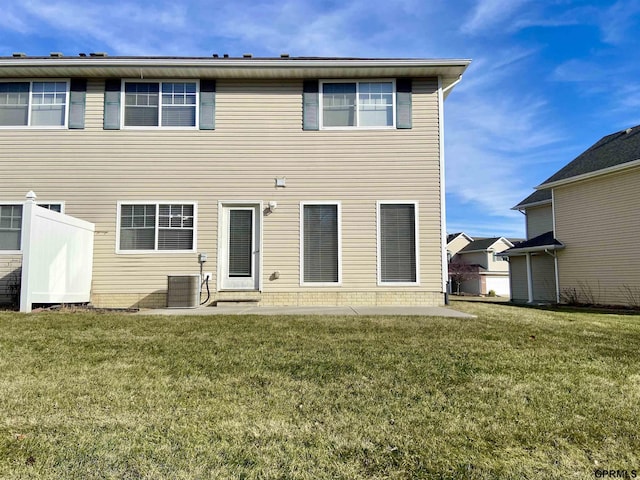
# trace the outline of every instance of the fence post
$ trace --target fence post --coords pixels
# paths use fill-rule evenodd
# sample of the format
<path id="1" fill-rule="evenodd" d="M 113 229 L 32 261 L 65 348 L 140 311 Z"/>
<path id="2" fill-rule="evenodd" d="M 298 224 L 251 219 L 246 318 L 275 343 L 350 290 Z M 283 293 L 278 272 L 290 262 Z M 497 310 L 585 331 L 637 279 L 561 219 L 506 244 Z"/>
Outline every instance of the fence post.
<path id="1" fill-rule="evenodd" d="M 36 195 L 33 191 L 29 191 L 25 196 L 26 200 L 23 206 L 22 219 L 21 239 L 22 259 L 21 285 L 20 298 L 20 312 L 29 313 L 32 309 L 30 279 L 30 268 L 31 246 L 34 209 L 36 206 Z"/>

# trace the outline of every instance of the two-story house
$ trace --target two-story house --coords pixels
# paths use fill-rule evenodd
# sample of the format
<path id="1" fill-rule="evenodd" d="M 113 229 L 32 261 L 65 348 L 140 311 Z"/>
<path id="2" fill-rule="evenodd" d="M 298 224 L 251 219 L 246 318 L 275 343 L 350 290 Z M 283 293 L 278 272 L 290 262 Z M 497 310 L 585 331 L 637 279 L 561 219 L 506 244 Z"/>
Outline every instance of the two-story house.
<path id="1" fill-rule="evenodd" d="M 536 191 L 513 208 L 525 212 L 527 240 L 504 252 L 509 258 L 512 300 L 524 302 L 555 302 L 622 305 L 640 307 L 640 259 L 633 252 L 639 234 L 636 208 L 640 195 L 640 125 L 604 137 L 538 186 Z"/>
<path id="2" fill-rule="evenodd" d="M 514 246 L 511 241 L 503 237 L 481 238 L 474 239 L 462 232 L 448 235 L 447 250 L 450 258 L 449 267 L 449 276 L 452 282 L 457 284 L 451 286 L 452 292 L 457 292 L 474 295 L 489 295 L 491 291 L 496 295 L 510 297 L 509 268 L 506 259 L 498 254 Z M 455 280 L 456 275 L 466 277 L 460 281 Z M 460 275 L 462 269 L 466 274 Z"/>
<path id="3" fill-rule="evenodd" d="M 212 301 L 251 300 L 266 305 L 411 304 L 442 305 L 446 281 L 444 203 L 443 102 L 468 66 L 469 60 L 296 58 L 211 57 L 207 58 L 113 57 L 104 54 L 40 57 L 16 55 L 0 58 L 0 276 L 5 282 L 21 264 L 21 215 L 25 194 L 34 190 L 39 203 L 95 224 L 91 301 L 97 306 L 154 307 L 166 305 L 168 275 L 200 273 L 199 257 L 203 261 Z"/>

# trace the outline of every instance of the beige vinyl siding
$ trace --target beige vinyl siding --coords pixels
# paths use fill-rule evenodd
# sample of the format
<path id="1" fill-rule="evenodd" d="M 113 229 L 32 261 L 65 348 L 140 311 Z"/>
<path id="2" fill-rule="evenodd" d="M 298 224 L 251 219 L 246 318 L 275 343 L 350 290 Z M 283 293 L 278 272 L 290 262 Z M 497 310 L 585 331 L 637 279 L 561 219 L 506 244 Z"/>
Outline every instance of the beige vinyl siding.
<path id="1" fill-rule="evenodd" d="M 545 233 L 553 230 L 553 213 L 551 204 L 541 206 L 526 208 L 526 225 L 527 239 L 531 239 Z"/>
<path id="2" fill-rule="evenodd" d="M 96 224 L 92 294 L 99 299 L 136 294 L 139 302 L 165 292 L 168 274 L 198 273 L 197 253 L 115 254 L 117 202 L 136 201 L 198 202 L 197 250 L 210 256 L 204 270 L 214 272 L 213 287 L 217 284 L 218 201 L 278 201 L 278 209 L 263 218 L 263 260 L 262 285 L 265 292 L 317 291 L 319 287 L 299 287 L 299 201 L 338 200 L 342 202 L 343 278 L 342 287 L 322 287 L 339 291 L 395 291 L 397 287 L 376 287 L 376 200 L 419 201 L 420 285 L 409 289 L 426 292 L 441 292 L 439 129 L 437 79 L 418 79 L 413 82 L 413 129 L 405 130 L 302 131 L 302 80 L 276 81 L 217 80 L 216 111 L 216 131 L 162 129 L 106 131 L 102 127 L 104 80 L 88 81 L 86 124 L 85 130 L 0 130 L 0 156 L 3 166 L 3 195 L 9 199 L 23 199 L 26 192 L 33 189 L 38 194 L 38 201 L 65 200 L 65 213 Z M 286 177 L 286 188 L 275 189 L 275 177 Z M 268 279 L 275 270 L 281 274 L 278 280 Z"/>
<path id="3" fill-rule="evenodd" d="M 543 253 L 532 255 L 532 271 L 533 287 L 534 301 L 549 302 L 556 302 L 555 260 L 550 254 Z M 525 278 L 526 280 L 526 271 Z"/>
<path id="4" fill-rule="evenodd" d="M 533 297 L 534 302 L 556 302 L 555 272 L 555 261 L 553 257 L 545 253 L 534 253 L 531 258 Z M 510 276 L 511 298 L 514 302 L 528 302 L 528 285 L 527 275 L 526 256 L 522 256 L 512 256 L 509 260 Z"/>
<path id="5" fill-rule="evenodd" d="M 475 252 L 471 252 L 467 253 L 459 254 L 459 258 L 464 262 L 468 264 L 475 264 L 480 265 L 484 268 L 486 268 L 488 263 L 488 253 L 483 251 L 479 251 Z"/>
<path id="6" fill-rule="evenodd" d="M 626 171 L 556 188 L 554 192 L 556 219 L 556 237 L 567 247 L 558 254 L 560 290 L 575 288 L 583 301 L 588 301 L 590 296 L 598 303 L 625 305 L 629 303 L 625 290 L 625 286 L 640 294 L 640 257 L 634 251 L 640 237 L 640 223 L 638 219 L 638 205 L 640 201 L 640 167 Z"/>
<path id="7" fill-rule="evenodd" d="M 513 256 L 509 258 L 510 280 L 511 300 L 515 302 L 523 303 L 528 301 L 527 269 L 526 260 L 526 256 Z"/>
<path id="8" fill-rule="evenodd" d="M 447 246 L 447 250 L 453 255 L 457 253 L 463 248 L 471 242 L 464 236 L 460 235 L 450 242 Z"/>

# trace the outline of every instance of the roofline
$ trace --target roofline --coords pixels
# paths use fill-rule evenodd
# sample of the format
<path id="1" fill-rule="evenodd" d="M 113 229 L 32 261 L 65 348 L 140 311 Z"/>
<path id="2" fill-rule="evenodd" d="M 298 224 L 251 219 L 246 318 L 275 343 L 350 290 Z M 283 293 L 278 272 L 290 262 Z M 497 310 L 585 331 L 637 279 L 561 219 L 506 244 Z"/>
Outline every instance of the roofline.
<path id="1" fill-rule="evenodd" d="M 539 246 L 524 248 L 513 248 L 496 254 L 496 255 L 509 257 L 510 256 L 520 256 L 529 253 L 537 252 L 542 251 L 551 251 L 560 250 L 565 248 L 564 244 L 559 245 L 555 244 Z"/>
<path id="2" fill-rule="evenodd" d="M 536 202 L 533 202 L 525 204 L 519 204 L 511 208 L 511 210 L 521 210 L 527 208 L 538 206 L 540 206 L 552 203 L 552 199 L 549 199 L 540 201 Z"/>
<path id="3" fill-rule="evenodd" d="M 471 61 L 467 59 L 353 58 L 306 57 L 254 58 L 249 55 L 240 58 L 216 57 L 110 57 L 105 54 L 93 54 L 89 56 L 69 57 L 54 55 L 50 57 L 26 57 L 16 53 L 14 57 L 0 57 L 0 75 L 6 78 L 38 78 L 47 77 L 74 78 L 177 78 L 260 79 L 377 78 L 439 78 L 443 89 L 448 89 L 447 94 L 457 84 Z"/>
<path id="4" fill-rule="evenodd" d="M 462 236 L 466 237 L 470 242 L 474 241 L 473 238 L 468 235 L 464 232 L 459 232 L 451 241 L 447 243 L 447 245 L 454 241 L 456 239 Z"/>
<path id="5" fill-rule="evenodd" d="M 549 188 L 553 188 L 571 183 L 589 179 L 604 175 L 621 171 L 635 167 L 640 165 L 640 158 L 629 162 L 598 170 L 552 182 L 544 183 L 534 187 L 537 190 L 541 190 Z"/>
<path id="6" fill-rule="evenodd" d="M 498 237 L 495 242 L 491 244 L 485 249 L 468 250 L 464 251 L 463 252 L 464 248 L 457 252 L 457 254 L 466 253 L 488 252 L 493 251 L 488 248 L 496 244 L 498 241 L 503 240 L 512 248 L 514 244 L 504 237 Z"/>
<path id="7" fill-rule="evenodd" d="M 230 58 L 210 57 L 129 56 L 110 56 L 51 57 L 40 56 L 28 57 L 0 57 L 0 66 L 14 65 L 18 62 L 26 66 L 50 66 L 52 62 L 59 66 L 82 65 L 89 65 L 93 66 L 98 62 L 103 65 L 112 66 L 142 65 L 147 66 L 208 66 L 212 63 L 223 63 L 227 66 L 234 67 L 254 67 L 277 66 L 288 69 L 292 63 L 299 67 L 311 66 L 350 67 L 385 66 L 392 67 L 440 66 L 459 67 L 466 67 L 471 63 L 471 59 L 432 59 L 410 58 L 354 58 L 310 57 L 263 57 Z"/>

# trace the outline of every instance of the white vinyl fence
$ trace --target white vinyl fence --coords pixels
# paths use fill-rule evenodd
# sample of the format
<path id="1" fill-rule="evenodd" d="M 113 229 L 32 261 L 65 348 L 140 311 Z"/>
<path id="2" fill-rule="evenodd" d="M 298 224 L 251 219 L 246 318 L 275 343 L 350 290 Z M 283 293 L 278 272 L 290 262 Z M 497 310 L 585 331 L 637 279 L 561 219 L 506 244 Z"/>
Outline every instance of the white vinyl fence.
<path id="1" fill-rule="evenodd" d="M 34 303 L 81 303 L 90 301 L 92 275 L 94 224 L 63 214 L 37 206 L 35 202 L 36 195 L 30 191 L 23 209 L 22 252 L 22 266 L 20 312 L 30 312 Z"/>

